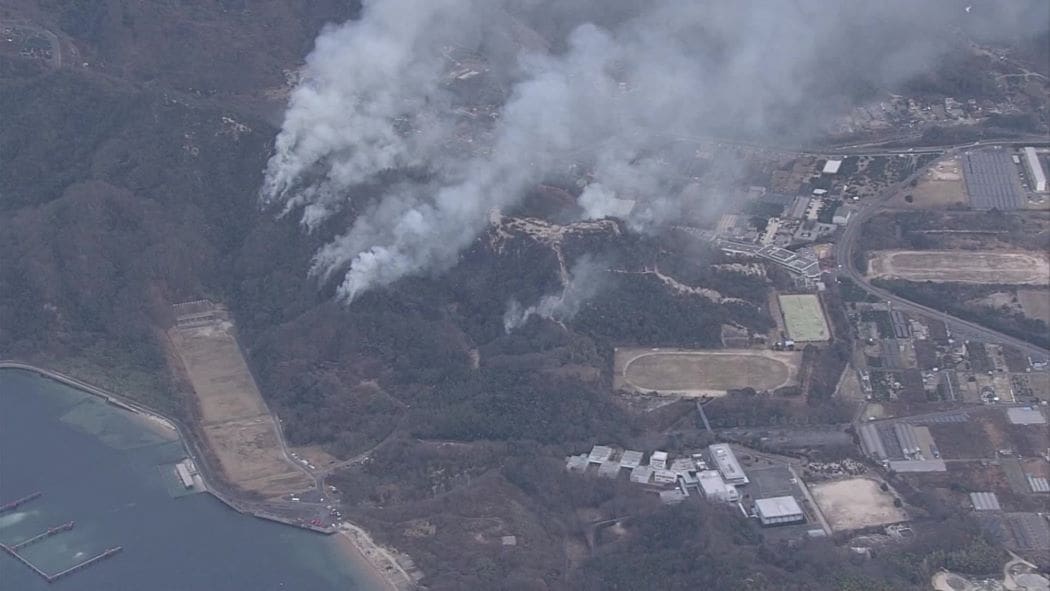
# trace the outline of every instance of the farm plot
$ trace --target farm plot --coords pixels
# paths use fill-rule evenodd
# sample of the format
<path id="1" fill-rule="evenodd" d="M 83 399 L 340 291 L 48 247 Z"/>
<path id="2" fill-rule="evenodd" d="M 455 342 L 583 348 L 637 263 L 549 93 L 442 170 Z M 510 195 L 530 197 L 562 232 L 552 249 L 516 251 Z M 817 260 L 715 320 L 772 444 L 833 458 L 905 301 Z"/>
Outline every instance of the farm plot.
<path id="1" fill-rule="evenodd" d="M 1047 285 L 1050 281 L 1050 260 L 1046 255 L 1037 253 L 1000 251 L 877 251 L 870 254 L 868 277 L 900 279 L 913 281 L 954 282 L 981 284 L 996 284 Z"/>
<path id="2" fill-rule="evenodd" d="M 734 350 L 700 351 L 669 349 L 616 349 L 614 366 L 615 374 L 614 386 L 620 389 L 687 396 L 722 395 L 728 390 L 750 387 L 762 391 L 797 384 L 797 375 L 801 354 L 796 352 L 757 351 L 748 349 Z"/>

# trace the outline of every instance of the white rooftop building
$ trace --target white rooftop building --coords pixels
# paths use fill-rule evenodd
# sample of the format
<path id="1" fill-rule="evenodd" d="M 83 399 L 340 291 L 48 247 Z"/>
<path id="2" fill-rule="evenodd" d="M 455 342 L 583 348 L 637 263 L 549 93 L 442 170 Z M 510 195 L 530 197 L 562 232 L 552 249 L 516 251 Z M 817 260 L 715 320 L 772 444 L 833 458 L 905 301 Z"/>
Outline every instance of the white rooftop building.
<path id="1" fill-rule="evenodd" d="M 724 481 L 720 473 L 716 470 L 707 470 L 697 473 L 698 484 L 705 498 L 725 502 L 736 502 L 740 498 L 739 493 L 735 487 L 728 484 Z"/>
<path id="2" fill-rule="evenodd" d="M 672 484 L 677 482 L 677 474 L 669 470 L 663 469 L 655 469 L 653 473 L 654 477 L 654 481 L 658 484 Z"/>
<path id="3" fill-rule="evenodd" d="M 756 500 L 755 513 L 763 526 L 771 526 L 805 521 L 804 513 L 793 496 L 783 496 Z"/>
<path id="4" fill-rule="evenodd" d="M 669 469 L 679 475 L 684 475 L 696 470 L 694 462 L 691 458 L 678 458 L 673 460 Z"/>
<path id="5" fill-rule="evenodd" d="M 821 173 L 829 175 L 833 175 L 838 173 L 843 161 L 842 159 L 830 159 L 826 161 L 826 162 Z"/>
<path id="6" fill-rule="evenodd" d="M 749 482 L 748 478 L 739 464 L 732 450 L 728 444 L 714 444 L 708 447 L 710 456 L 719 471 L 726 482 L 735 486 L 743 485 Z"/>
<path id="7" fill-rule="evenodd" d="M 634 469 L 640 465 L 643 457 L 643 451 L 625 450 L 622 455 L 620 460 L 620 464 L 623 468 L 630 469 Z"/>
<path id="8" fill-rule="evenodd" d="M 667 469 L 668 452 L 662 451 L 654 451 L 650 459 L 650 464 L 654 469 L 663 470 Z"/>
<path id="9" fill-rule="evenodd" d="M 1035 148 L 1031 147 L 1026 147 L 1024 149 L 1026 168 L 1027 166 L 1029 174 L 1032 178 L 1032 188 L 1037 192 L 1047 192 L 1047 179 Z"/>
<path id="10" fill-rule="evenodd" d="M 638 466 L 631 470 L 630 477 L 630 482 L 641 484 L 648 484 L 652 478 L 654 472 L 653 468 L 646 466 Z"/>
<path id="11" fill-rule="evenodd" d="M 593 446 L 588 458 L 589 463 L 601 464 L 608 460 L 613 455 L 613 449 L 607 446 L 595 445 L 597 446 Z"/>

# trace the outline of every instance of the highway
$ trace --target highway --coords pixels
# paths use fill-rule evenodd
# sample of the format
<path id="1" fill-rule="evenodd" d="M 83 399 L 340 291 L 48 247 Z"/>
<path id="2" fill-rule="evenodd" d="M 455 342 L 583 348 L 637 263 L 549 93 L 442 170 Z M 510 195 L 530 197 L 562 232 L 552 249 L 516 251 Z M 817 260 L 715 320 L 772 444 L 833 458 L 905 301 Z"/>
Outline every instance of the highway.
<path id="1" fill-rule="evenodd" d="M 864 223 L 882 211 L 889 209 L 886 204 L 913 180 L 925 172 L 927 166 L 916 170 L 912 175 L 898 183 L 888 187 L 874 200 L 864 205 L 848 223 L 843 234 L 835 244 L 835 258 L 839 265 L 839 275 L 849 277 L 863 290 L 898 309 L 937 319 L 945 323 L 951 332 L 964 338 L 973 338 L 986 342 L 1012 346 L 1037 359 L 1050 359 L 1050 351 L 1031 343 L 906 299 L 872 285 L 861 270 L 856 268 L 853 263 L 854 249 Z M 950 155 L 965 149 L 971 149 L 986 143 L 979 142 L 946 148 L 945 154 Z M 1002 142 L 996 145 L 1007 145 L 1014 142 Z"/>

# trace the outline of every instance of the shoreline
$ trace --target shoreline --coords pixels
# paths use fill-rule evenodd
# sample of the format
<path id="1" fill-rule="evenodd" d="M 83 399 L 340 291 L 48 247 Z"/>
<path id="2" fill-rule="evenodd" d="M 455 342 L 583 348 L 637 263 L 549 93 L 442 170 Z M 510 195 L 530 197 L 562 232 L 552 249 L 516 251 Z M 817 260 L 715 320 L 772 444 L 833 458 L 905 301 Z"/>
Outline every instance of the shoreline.
<path id="1" fill-rule="evenodd" d="M 204 491 L 238 513 L 330 536 L 338 533 L 338 538 L 334 540 L 343 550 L 343 555 L 360 569 L 366 579 L 387 591 L 406 591 L 415 588 L 415 581 L 398 559 L 395 552 L 374 543 L 367 532 L 358 526 L 348 522 L 340 522 L 335 531 L 322 531 L 255 512 L 241 505 L 248 502 L 215 485 L 216 480 L 211 473 L 212 467 L 203 460 L 204 456 L 188 428 L 178 420 L 164 415 L 137 402 L 61 373 L 24 362 L 12 360 L 0 360 L 0 370 L 17 370 L 26 371 L 102 399 L 109 404 L 134 414 L 155 429 L 170 429 L 181 443 L 188 457 L 193 461 L 204 484 Z"/>
<path id="2" fill-rule="evenodd" d="M 352 549 L 350 560 L 366 562 L 369 566 L 369 570 L 383 583 L 383 587 L 389 591 L 408 591 L 416 587 L 415 578 L 402 564 L 406 557 L 396 551 L 377 544 L 363 528 L 349 522 L 345 521 L 338 524 L 337 529 L 337 535 L 348 550 Z"/>

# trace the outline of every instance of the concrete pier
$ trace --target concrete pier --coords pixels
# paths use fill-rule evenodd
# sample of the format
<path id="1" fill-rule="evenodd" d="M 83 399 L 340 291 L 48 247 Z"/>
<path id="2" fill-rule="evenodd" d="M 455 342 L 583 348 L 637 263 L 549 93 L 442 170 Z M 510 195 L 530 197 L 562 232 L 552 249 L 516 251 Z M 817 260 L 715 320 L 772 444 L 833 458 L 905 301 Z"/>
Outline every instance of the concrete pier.
<path id="1" fill-rule="evenodd" d="M 53 582 L 61 578 L 83 569 L 97 562 L 113 556 L 122 551 L 121 545 L 116 547 L 110 548 L 99 554 L 74 565 L 53 575 L 48 576 L 48 583 Z"/>
<path id="2" fill-rule="evenodd" d="M 46 581 L 51 582 L 51 576 L 38 568 L 26 559 L 24 558 L 13 549 L 5 544 L 0 544 L 0 549 L 7 553 L 32 570 L 38 575 L 45 579 Z"/>
<path id="3" fill-rule="evenodd" d="M 60 525 L 50 528 L 43 532 L 9 547 L 13 550 L 18 551 L 30 545 L 52 536 L 63 532 L 72 530 L 75 524 L 74 520 Z"/>
<path id="4" fill-rule="evenodd" d="M 26 496 L 4 504 L 0 506 L 0 514 L 12 511 L 24 504 L 33 500 L 41 496 L 41 492 L 37 491 Z"/>

